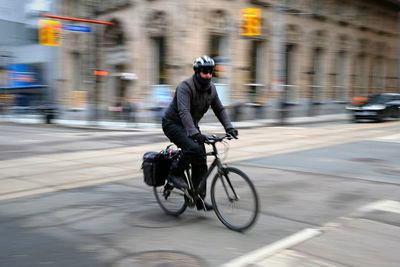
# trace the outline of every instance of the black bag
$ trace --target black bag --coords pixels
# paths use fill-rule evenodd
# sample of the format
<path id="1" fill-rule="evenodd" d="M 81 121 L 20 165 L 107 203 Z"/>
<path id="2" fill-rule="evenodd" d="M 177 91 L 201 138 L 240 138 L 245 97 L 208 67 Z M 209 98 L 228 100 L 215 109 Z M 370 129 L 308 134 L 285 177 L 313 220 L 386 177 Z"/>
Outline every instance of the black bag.
<path id="1" fill-rule="evenodd" d="M 168 175 L 171 164 L 171 162 L 163 152 L 146 152 L 143 156 L 143 161 L 142 166 L 144 177 L 144 181 L 147 185 L 152 186 L 161 186 L 165 184 L 166 179 Z"/>

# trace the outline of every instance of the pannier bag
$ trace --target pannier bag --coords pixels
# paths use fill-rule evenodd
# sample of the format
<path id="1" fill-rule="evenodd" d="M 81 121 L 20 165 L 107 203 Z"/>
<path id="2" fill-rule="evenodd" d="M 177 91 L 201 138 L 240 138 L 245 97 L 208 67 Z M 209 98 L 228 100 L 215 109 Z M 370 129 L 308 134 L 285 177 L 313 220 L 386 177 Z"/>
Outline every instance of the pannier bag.
<path id="1" fill-rule="evenodd" d="M 144 181 L 147 185 L 152 186 L 161 186 L 165 184 L 166 179 L 168 175 L 171 164 L 171 162 L 163 152 L 147 152 L 143 155 L 142 170 L 143 168 Z"/>

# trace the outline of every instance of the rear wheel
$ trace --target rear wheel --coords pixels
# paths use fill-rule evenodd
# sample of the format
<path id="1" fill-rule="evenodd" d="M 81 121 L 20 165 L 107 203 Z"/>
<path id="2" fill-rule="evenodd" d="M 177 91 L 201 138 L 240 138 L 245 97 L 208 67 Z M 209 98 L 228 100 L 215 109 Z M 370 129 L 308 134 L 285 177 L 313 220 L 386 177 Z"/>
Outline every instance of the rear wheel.
<path id="1" fill-rule="evenodd" d="M 259 209 L 259 203 L 257 194 L 254 185 L 245 173 L 235 168 L 229 167 L 223 169 L 223 174 L 217 174 L 214 178 L 211 187 L 211 198 L 215 213 L 221 222 L 230 229 L 237 231 L 243 231 L 251 227 L 255 222 L 257 218 Z"/>
<path id="2" fill-rule="evenodd" d="M 187 206 L 186 201 L 185 203 L 184 193 L 180 190 L 173 187 L 168 184 L 165 185 L 160 187 L 153 187 L 154 194 L 157 201 L 160 206 L 166 213 L 166 214 L 174 216 L 178 216 L 184 212 Z"/>

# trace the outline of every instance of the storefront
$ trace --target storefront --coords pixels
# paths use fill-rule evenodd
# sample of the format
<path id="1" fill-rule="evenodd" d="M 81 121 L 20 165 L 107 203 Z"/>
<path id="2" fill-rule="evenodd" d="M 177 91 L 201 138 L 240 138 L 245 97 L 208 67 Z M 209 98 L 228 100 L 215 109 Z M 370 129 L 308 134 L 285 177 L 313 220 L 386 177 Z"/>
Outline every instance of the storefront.
<path id="1" fill-rule="evenodd" d="M 20 110 L 28 110 L 29 107 L 36 107 L 45 104 L 47 99 L 48 85 L 42 83 L 41 76 L 38 68 L 37 67 L 25 64 L 11 64 L 6 67 L 7 73 L 7 86 L 0 87 L 1 99 L 2 106 L 15 107 Z"/>

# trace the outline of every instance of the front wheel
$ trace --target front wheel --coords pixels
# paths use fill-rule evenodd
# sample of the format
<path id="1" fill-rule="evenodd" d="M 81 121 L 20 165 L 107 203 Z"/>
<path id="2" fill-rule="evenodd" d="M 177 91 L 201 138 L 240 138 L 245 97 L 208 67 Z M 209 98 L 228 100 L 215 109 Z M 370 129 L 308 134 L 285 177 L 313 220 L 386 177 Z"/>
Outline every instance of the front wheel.
<path id="1" fill-rule="evenodd" d="M 173 187 L 167 184 L 166 185 L 158 187 L 153 187 L 154 194 L 157 201 L 160 206 L 166 213 L 166 214 L 174 216 L 178 216 L 184 212 L 187 206 L 186 201 L 185 203 L 184 193 L 180 190 Z"/>
<path id="2" fill-rule="evenodd" d="M 215 213 L 221 222 L 230 229 L 241 232 L 251 227 L 255 222 L 257 218 L 259 209 L 259 203 L 257 194 L 253 184 L 247 175 L 237 168 L 228 167 L 222 169 L 222 173 L 215 176 L 212 182 L 211 189 L 211 198 Z"/>

